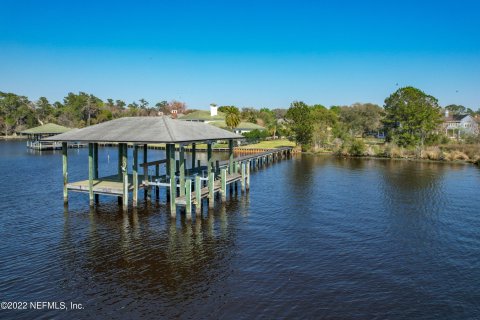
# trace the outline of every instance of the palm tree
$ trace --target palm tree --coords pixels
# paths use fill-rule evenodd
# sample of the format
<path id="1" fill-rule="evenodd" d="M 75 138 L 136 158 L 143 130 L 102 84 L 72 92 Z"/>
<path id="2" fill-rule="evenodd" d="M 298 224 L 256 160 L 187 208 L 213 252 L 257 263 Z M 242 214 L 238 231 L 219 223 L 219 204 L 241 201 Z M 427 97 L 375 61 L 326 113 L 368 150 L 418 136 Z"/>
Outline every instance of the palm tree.
<path id="1" fill-rule="evenodd" d="M 235 128 L 240 124 L 240 114 L 239 109 L 233 106 L 229 106 L 222 109 L 225 114 L 225 122 L 227 126 L 233 130 Z"/>

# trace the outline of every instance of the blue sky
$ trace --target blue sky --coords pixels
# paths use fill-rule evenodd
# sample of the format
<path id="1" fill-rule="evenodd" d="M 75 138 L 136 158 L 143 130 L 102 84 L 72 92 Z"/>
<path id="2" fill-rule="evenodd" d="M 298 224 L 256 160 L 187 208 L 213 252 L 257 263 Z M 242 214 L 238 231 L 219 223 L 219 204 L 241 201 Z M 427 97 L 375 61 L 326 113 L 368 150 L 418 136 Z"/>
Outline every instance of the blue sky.
<path id="1" fill-rule="evenodd" d="M 52 100 L 60 100 L 69 92 L 85 91 L 106 98 L 122 99 L 128 102 L 144 98 L 152 103 L 174 99 L 185 101 L 190 108 L 205 107 L 212 102 L 222 105 L 262 107 L 287 107 L 294 100 L 302 100 L 310 104 L 347 105 L 356 102 L 372 102 L 382 105 L 385 98 L 400 86 L 413 85 L 438 98 L 442 105 L 457 103 L 476 109 L 480 107 L 480 1 L 265 1 L 72 1 L 44 1 L 0 0 L 0 91 L 14 92 L 35 99 L 43 95 Z"/>

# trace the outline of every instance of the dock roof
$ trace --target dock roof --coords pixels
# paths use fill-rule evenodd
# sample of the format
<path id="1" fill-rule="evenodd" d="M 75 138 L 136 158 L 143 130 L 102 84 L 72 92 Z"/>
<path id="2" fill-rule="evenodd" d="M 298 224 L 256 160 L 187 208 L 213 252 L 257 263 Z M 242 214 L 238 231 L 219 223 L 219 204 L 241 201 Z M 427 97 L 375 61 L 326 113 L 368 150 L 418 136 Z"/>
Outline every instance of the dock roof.
<path id="1" fill-rule="evenodd" d="M 32 128 L 22 131 L 20 132 L 23 134 L 58 134 L 67 132 L 73 129 L 69 128 L 59 125 L 53 123 L 49 123 L 44 125 Z"/>
<path id="2" fill-rule="evenodd" d="M 126 117 L 113 120 L 68 132 L 44 139 L 50 141 L 106 142 L 139 143 L 183 143 L 212 140 L 239 139 L 244 137 L 225 130 L 200 122 L 192 122 L 176 120 L 165 116 L 161 117 Z"/>

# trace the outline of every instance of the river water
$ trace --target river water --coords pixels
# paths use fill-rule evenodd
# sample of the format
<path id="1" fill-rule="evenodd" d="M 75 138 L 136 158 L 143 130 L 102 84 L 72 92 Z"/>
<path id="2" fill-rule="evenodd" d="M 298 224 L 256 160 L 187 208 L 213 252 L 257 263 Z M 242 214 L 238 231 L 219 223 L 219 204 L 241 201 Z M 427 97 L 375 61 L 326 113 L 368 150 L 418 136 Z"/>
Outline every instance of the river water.
<path id="1" fill-rule="evenodd" d="M 114 198 L 101 197 L 99 206 L 93 210 L 88 209 L 88 195 L 71 193 L 68 210 L 63 207 L 61 156 L 59 152 L 29 153 L 22 142 L 0 142 L 0 295 L 1 301 L 50 302 L 80 303 L 83 310 L 57 310 L 53 309 L 0 310 L 0 319 L 59 318 L 84 319 L 234 318 L 239 319 L 264 318 L 355 319 L 474 319 L 480 317 L 480 170 L 472 165 L 380 160 L 341 159 L 330 157 L 298 155 L 252 173 L 250 194 L 234 194 L 225 206 L 218 202 L 215 209 L 190 222 L 181 215 L 174 221 L 169 218 L 163 194 L 160 200 L 123 214 Z M 87 178 L 87 150 L 69 150 L 70 180 Z M 100 175 L 115 173 L 117 160 L 115 149 L 100 148 Z M 158 159 L 163 151 L 150 151 L 150 159 Z"/>

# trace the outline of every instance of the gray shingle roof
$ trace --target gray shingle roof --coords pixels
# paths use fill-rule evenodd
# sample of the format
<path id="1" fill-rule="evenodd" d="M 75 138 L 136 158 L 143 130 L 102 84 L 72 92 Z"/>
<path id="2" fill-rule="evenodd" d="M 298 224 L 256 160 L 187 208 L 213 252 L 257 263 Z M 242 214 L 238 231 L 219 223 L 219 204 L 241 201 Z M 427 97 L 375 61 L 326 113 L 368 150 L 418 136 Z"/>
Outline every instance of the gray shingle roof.
<path id="1" fill-rule="evenodd" d="M 176 120 L 166 117 L 126 117 L 68 132 L 44 139 L 48 141 L 68 141 L 91 142 L 119 142 L 142 143 L 174 143 L 191 142 L 211 140 L 234 139 L 240 139 L 244 137 L 222 129 L 200 122 L 191 122 Z"/>

